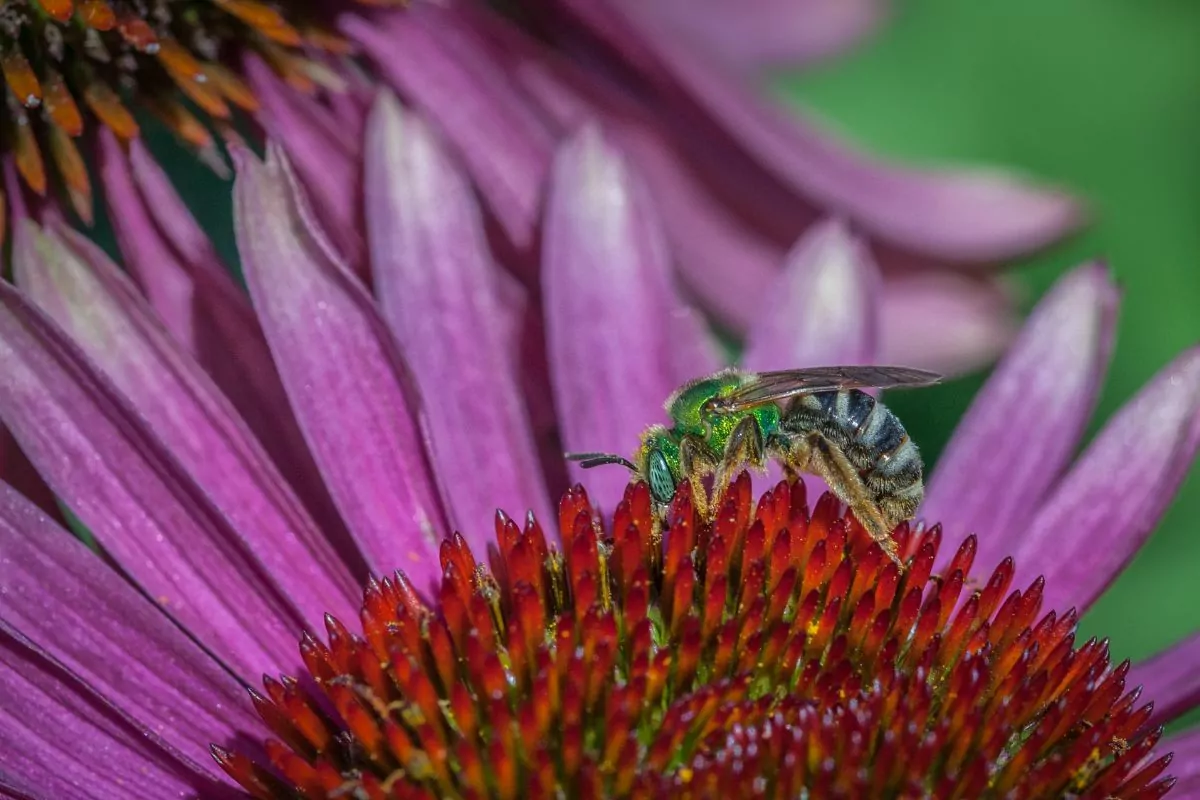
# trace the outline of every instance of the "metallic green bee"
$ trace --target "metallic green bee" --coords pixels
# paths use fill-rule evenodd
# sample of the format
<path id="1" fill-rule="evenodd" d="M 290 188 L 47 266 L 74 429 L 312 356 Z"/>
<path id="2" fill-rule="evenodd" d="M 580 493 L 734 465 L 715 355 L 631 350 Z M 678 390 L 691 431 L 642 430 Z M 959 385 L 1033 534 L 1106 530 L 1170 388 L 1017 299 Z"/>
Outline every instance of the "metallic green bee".
<path id="1" fill-rule="evenodd" d="M 903 367 L 845 366 L 758 373 L 727 370 L 688 383 L 673 394 L 664 405 L 674 425 L 652 425 L 642 434 L 641 444 L 632 460 L 604 453 L 567 454 L 586 468 L 613 463 L 624 465 L 649 486 L 651 497 L 662 512 L 670 501 L 680 480 L 689 480 L 701 513 L 708 517 L 720 508 L 721 496 L 736 472 L 746 466 L 764 468 L 769 457 L 778 460 L 791 475 L 802 471 L 822 477 L 893 560 L 899 560 L 890 533 L 898 523 L 913 516 L 923 498 L 923 465 L 919 452 L 895 414 L 860 389 L 923 386 L 939 382 L 939 374 Z M 703 480 L 712 476 L 712 497 L 705 490 Z"/>

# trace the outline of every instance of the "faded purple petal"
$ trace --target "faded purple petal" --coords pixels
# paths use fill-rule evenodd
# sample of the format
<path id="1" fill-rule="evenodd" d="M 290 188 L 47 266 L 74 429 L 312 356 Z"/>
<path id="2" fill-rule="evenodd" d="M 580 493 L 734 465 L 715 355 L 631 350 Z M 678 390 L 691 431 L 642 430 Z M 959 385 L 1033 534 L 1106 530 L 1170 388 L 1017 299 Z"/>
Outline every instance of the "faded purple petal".
<path id="1" fill-rule="evenodd" d="M 1174 753 L 1168 773 L 1175 778 L 1176 782 L 1169 795 L 1174 800 L 1197 800 L 1200 796 L 1200 730 L 1193 728 L 1170 737 L 1163 741 L 1157 750 Z"/>
<path id="2" fill-rule="evenodd" d="M 1127 686 L 1143 686 L 1144 696 L 1154 702 L 1154 712 L 1148 724 L 1153 725 L 1167 724 L 1176 718 L 1200 705 L 1200 633 L 1180 641 L 1147 660 L 1134 664 L 1126 681 Z"/>
<path id="3" fill-rule="evenodd" d="M 873 363 L 878 347 L 879 279 L 878 270 L 864 242 L 853 236 L 842 221 L 832 220 L 818 224 L 805 233 L 788 256 L 786 266 L 763 299 L 761 314 L 748 333 L 743 366 L 752 371 L 780 370 L 822 365 L 848 365 Z"/>
<path id="4" fill-rule="evenodd" d="M 209 743 L 233 743 L 237 737 L 262 733 L 262 725 L 247 701 L 245 689 L 215 660 L 98 557 L 11 488 L 0 483 L 0 559 L 5 565 L 0 574 L 0 617 L 4 625 L 35 643 L 122 714 L 214 775 L 220 774 L 208 756 Z"/>
<path id="5" fill-rule="evenodd" d="M 41 798 L 87 798 L 91 800 L 139 800 L 146 798 L 236 797 L 240 794 L 153 739 L 106 704 L 89 687 L 22 638 L 11 634 L 0 622 L 0 696 L 4 697 L 5 724 L 0 727 L 0 791 L 10 783 L 18 796 Z"/>
<path id="6" fill-rule="evenodd" d="M 881 363 L 902 364 L 935 371 L 945 375 L 961 375 L 990 363 L 1006 349 L 1020 328 L 1013 292 L 998 279 L 946 271 L 901 274 L 885 273 L 880 305 Z"/>
<path id="7" fill-rule="evenodd" d="M 691 310 L 681 302 L 671 282 L 667 253 L 653 208 L 622 156 L 606 142 L 598 129 L 589 127 L 567 141 L 556 159 L 547 206 L 542 272 L 546 311 L 548 349 L 564 444 L 569 451 L 626 452 L 634 447 L 645 424 L 663 419 L 662 406 L 669 394 L 685 380 L 712 371 L 717 364 L 696 354 L 704 336 Z M 629 478 L 617 467 L 588 475 L 589 491 L 608 507 L 616 503 Z M 575 480 L 582 476 L 578 467 L 572 467 Z"/>
<path id="8" fill-rule="evenodd" d="M 422 588 L 439 574 L 438 543 L 446 530 L 406 390 L 407 376 L 394 343 L 368 294 L 311 226 L 284 157 L 272 145 L 265 165 L 246 153 L 240 153 L 234 194 L 237 241 L 250 291 L 293 408 L 332 495 L 373 571 L 381 575 L 402 568 Z"/>
<path id="9" fill-rule="evenodd" d="M 0 283 L 0 400 L 0 417 L 61 500 L 82 520 L 113 559 L 156 601 L 241 676 L 254 676 L 266 669 L 286 668 L 297 660 L 294 642 L 304 620 L 279 592 L 269 575 L 222 516 L 109 383 L 52 323 L 10 286 Z"/>
<path id="10" fill-rule="evenodd" d="M 1111 419 L 1047 500 L 1027 529 L 1008 539 L 1016 564 L 1028 574 L 1042 571 L 1046 579 L 1045 606 L 1051 608 L 1087 608 L 1135 554 L 1159 520 L 1192 463 L 1200 440 L 1200 347 L 1185 352 L 1164 369 Z"/>
<path id="11" fill-rule="evenodd" d="M 794 67 L 834 55 L 856 43 L 876 28 L 884 15 L 885 0 L 659 0 L 645 5 L 647 11 L 695 44 L 708 57 L 715 57 L 732 67 L 744 69 L 783 66 Z"/>
<path id="12" fill-rule="evenodd" d="M 565 9 L 623 59 L 637 65 L 639 76 L 658 91 L 657 100 L 682 128 L 694 128 L 694 139 L 729 136 L 773 178 L 810 202 L 844 216 L 869 232 L 901 246 L 951 260 L 989 262 L 1008 258 L 1051 243 L 1078 225 L 1081 212 L 1072 199 L 1059 191 L 1035 188 L 1006 174 L 986 171 L 925 172 L 878 163 L 855 153 L 788 110 L 769 104 L 719 65 L 693 51 L 663 23 L 639 5 L 588 0 L 564 0 L 555 7 Z"/>
<path id="13" fill-rule="evenodd" d="M 428 127 L 415 113 L 403 111 L 394 97 L 385 93 L 377 101 L 368 123 L 366 163 L 367 219 L 372 271 L 384 315 L 406 355 L 423 399 L 421 412 L 429 428 L 431 455 L 451 524 L 482 552 L 492 538 L 492 523 L 497 507 L 517 516 L 530 507 L 539 519 L 550 519 L 550 506 L 518 385 L 511 327 L 500 304 L 498 271 L 489 254 L 481 220 L 470 184 L 446 155 Z"/>
<path id="14" fill-rule="evenodd" d="M 361 152 L 356 139 L 349 137 L 332 122 L 326 120 L 318 104 L 281 82 L 258 55 L 250 54 L 243 59 L 246 76 L 262 106 L 257 116 L 271 137 L 282 144 L 303 184 L 310 194 L 314 210 L 324 230 L 348 264 L 357 269 L 364 265 L 365 244 L 362 235 L 362 189 Z M 348 128 L 361 127 L 361 123 L 348 122 Z"/>
<path id="15" fill-rule="evenodd" d="M 158 324 L 134 287 L 94 244 L 75 233 L 64 229 L 65 242 L 25 221 L 12 257 L 17 284 L 61 326 L 134 406 L 149 427 L 239 532 L 256 558 L 271 571 L 278 586 L 303 613 L 309 624 L 318 628 L 326 611 L 350 618 L 357 613 L 357 586 L 340 559 L 235 411 L 205 374 Z"/>
<path id="16" fill-rule="evenodd" d="M 194 315 L 185 340 L 168 323 L 168 329 L 197 359 L 237 409 L 327 532 L 343 539 L 347 537 L 297 425 L 261 329 L 244 291 L 234 283 L 206 235 L 157 163 L 138 139 L 131 143 L 128 160 L 109 130 L 101 130 L 101 161 L 105 164 L 106 188 L 115 228 L 126 230 L 129 245 L 122 253 L 126 261 L 144 256 L 166 260 L 140 262 L 144 272 L 160 269 L 174 272 L 191 281 Z M 166 312 L 147 295 L 161 320 Z"/>
<path id="17" fill-rule="evenodd" d="M 975 533 L 980 541 L 976 561 L 987 572 L 1013 551 L 1014 531 L 1027 524 L 1035 509 L 1071 457 L 1095 402 L 1111 354 L 1118 294 L 1105 267 L 1089 264 L 1064 276 L 1036 308 L 1019 337 L 973 403 L 938 462 L 930 481 L 921 516 L 965 537 Z"/>
<path id="18" fill-rule="evenodd" d="M 344 14 L 340 23 L 345 34 L 358 42 L 376 63 L 381 74 L 408 103 L 420 109 L 457 152 L 510 243 L 522 252 L 532 248 L 542 201 L 542 188 L 553 151 L 553 138 L 525 99 L 517 92 L 472 33 L 449 23 L 451 12 L 431 4 L 417 4 L 400 14 L 393 14 L 379 21 Z"/>

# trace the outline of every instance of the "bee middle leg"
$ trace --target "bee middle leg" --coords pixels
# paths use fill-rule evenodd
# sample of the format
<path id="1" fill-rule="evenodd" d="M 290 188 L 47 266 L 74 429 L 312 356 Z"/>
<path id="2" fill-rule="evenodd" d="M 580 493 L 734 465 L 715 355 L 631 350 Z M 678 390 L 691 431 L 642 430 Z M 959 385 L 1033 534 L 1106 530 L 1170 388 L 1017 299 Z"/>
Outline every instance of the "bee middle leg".
<path id="1" fill-rule="evenodd" d="M 798 437 L 787 445 L 782 459 L 789 468 L 814 474 L 823 479 L 837 497 L 847 505 L 869 534 L 889 558 L 903 568 L 895 541 L 890 537 L 893 527 L 883 511 L 873 499 L 858 471 L 838 448 L 831 445 L 820 432 L 811 431 Z"/>
<path id="2" fill-rule="evenodd" d="M 756 467 L 762 467 L 765 456 L 765 445 L 760 426 L 755 418 L 749 416 L 742 419 L 731 432 L 719 464 L 716 469 L 712 490 L 711 510 L 714 515 L 719 512 L 724 494 L 735 474 L 747 464 Z"/>

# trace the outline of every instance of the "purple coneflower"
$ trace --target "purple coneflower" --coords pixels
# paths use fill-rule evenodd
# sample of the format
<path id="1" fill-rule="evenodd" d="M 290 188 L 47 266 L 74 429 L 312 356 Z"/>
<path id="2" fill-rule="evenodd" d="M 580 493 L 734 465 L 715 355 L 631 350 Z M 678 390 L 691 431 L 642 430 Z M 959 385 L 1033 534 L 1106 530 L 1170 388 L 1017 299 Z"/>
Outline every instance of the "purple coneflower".
<path id="1" fill-rule="evenodd" d="M 9 168 L 4 194 L 11 218 L 52 213 L 60 196 L 82 221 L 93 217 L 93 190 L 83 156 L 98 147 L 111 217 L 130 262 L 158 263 L 138 251 L 162 245 L 129 240 L 125 211 L 112 197 L 130 177 L 113 175 L 113 150 L 131 148 L 144 160 L 137 119 L 152 114 L 215 169 L 224 170 L 221 143 L 271 134 L 287 151 L 333 244 L 350 267 L 366 274 L 362 211 L 362 128 L 375 83 L 385 82 L 428 117 L 467 169 L 482 199 L 496 256 L 531 289 L 538 285 L 537 226 L 554 151 L 586 118 L 600 119 L 637 166 L 660 208 L 674 266 L 707 312 L 736 334 L 746 332 L 786 253 L 798 237 L 826 214 L 841 216 L 873 239 L 885 279 L 879 314 L 888 358 L 955 372 L 989 362 L 1014 331 L 1012 297 L 991 273 L 996 266 L 1057 239 L 1076 225 L 1079 208 L 1064 194 L 980 171 L 936 172 L 897 168 L 858 154 L 794 113 L 775 107 L 755 85 L 762 65 L 807 62 L 844 49 L 878 24 L 884 15 L 880 0 L 753 1 L 528 0 L 491 4 L 478 0 L 403 4 L 386 1 L 263 4 L 257 0 L 157 0 L 137 3 L 106 0 L 19 0 L 0 10 L 0 57 L 7 103 L 0 111 L 0 153 Z M 133 271 L 156 305 L 178 289 L 171 274 Z"/>
<path id="2" fill-rule="evenodd" d="M 677 494 L 658 537 L 645 488 L 614 472 L 588 474 L 593 492 L 561 482 L 562 465 L 534 440 L 529 393 L 559 413 L 566 446 L 630 449 L 676 384 L 716 366 L 695 316 L 675 292 L 655 206 L 612 141 L 590 126 L 568 140 L 555 158 L 545 217 L 542 273 L 549 375 L 518 375 L 527 338 L 491 256 L 471 186 L 422 119 L 383 96 L 368 120 L 366 213 L 373 297 L 315 223 L 285 159 L 272 147 L 265 164 L 241 153 L 235 193 L 238 241 L 254 311 L 207 266 L 203 238 L 160 181 L 145 220 L 191 240 L 193 249 L 171 252 L 194 293 L 226 291 L 222 319 L 164 320 L 100 250 L 60 225 L 14 231 L 17 288 L 0 287 L 0 415 L 64 508 L 96 538 L 98 556 L 11 488 L 0 486 L 0 790 L 17 797 L 467 797 L 736 796 L 1157 797 L 1200 776 L 1200 739 L 1188 733 L 1162 742 L 1160 726 L 1195 703 L 1200 682 L 1169 653 L 1145 665 L 1110 665 L 1106 641 L 1075 642 L 1076 617 L 1124 565 L 1167 505 L 1200 442 L 1200 350 L 1183 353 L 1126 406 L 1073 464 L 1070 458 L 1107 362 L 1117 297 L 1105 270 L 1091 265 L 1068 275 L 1042 303 L 978 400 L 932 479 L 923 521 L 895 530 L 902 572 L 833 499 L 784 482 L 757 496 L 741 475 L 714 521 L 697 519 L 686 487 Z M 747 364 L 872 361 L 877 350 L 876 271 L 860 241 L 829 223 L 791 258 L 749 338 Z M 532 511 L 520 524 L 495 508 Z"/>

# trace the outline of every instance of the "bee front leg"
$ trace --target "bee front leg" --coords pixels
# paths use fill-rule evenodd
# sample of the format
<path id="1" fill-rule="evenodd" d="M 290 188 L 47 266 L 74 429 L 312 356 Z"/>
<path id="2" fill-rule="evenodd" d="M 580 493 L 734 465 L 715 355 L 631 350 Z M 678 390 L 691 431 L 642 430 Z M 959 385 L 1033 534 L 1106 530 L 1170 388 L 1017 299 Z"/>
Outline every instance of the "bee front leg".
<path id="1" fill-rule="evenodd" d="M 812 473 L 823 479 L 836 496 L 846 504 L 868 533 L 890 559 L 903 568 L 895 541 L 891 538 L 892 526 L 882 511 L 872 498 L 861 476 L 840 450 L 832 445 L 819 432 L 811 431 L 799 437 L 788 448 L 786 462 L 795 469 Z"/>
<path id="2" fill-rule="evenodd" d="M 712 505 L 703 484 L 703 479 L 707 476 L 713 474 L 717 467 L 716 459 L 711 449 L 702 439 L 689 435 L 683 437 L 680 444 L 680 465 L 681 471 L 691 485 L 694 505 L 703 519 L 708 519 Z"/>
<path id="3" fill-rule="evenodd" d="M 748 464 L 755 467 L 761 467 L 764 461 L 765 447 L 760 425 L 754 417 L 746 416 L 735 426 L 728 439 L 721 461 L 716 470 L 713 487 L 713 514 L 719 512 L 723 496 L 736 472 Z"/>

